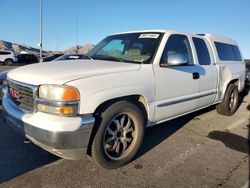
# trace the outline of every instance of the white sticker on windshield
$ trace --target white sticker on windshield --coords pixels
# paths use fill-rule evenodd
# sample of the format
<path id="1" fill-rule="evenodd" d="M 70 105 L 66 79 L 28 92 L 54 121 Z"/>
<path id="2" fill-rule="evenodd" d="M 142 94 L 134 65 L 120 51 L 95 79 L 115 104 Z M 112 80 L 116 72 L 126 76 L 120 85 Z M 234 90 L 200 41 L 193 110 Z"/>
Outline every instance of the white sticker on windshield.
<path id="1" fill-rule="evenodd" d="M 141 38 L 152 38 L 157 39 L 159 36 L 159 34 L 156 34 L 152 33 L 150 34 L 142 34 L 138 37 Z"/>

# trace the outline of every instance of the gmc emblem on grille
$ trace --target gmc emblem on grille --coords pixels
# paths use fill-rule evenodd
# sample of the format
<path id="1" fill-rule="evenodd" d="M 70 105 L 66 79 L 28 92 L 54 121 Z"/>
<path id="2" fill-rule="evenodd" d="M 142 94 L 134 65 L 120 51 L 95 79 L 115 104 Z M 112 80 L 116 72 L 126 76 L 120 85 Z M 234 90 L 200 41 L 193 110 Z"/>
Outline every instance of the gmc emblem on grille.
<path id="1" fill-rule="evenodd" d="M 11 88 L 9 90 L 11 96 L 16 99 L 19 99 L 19 92 Z"/>

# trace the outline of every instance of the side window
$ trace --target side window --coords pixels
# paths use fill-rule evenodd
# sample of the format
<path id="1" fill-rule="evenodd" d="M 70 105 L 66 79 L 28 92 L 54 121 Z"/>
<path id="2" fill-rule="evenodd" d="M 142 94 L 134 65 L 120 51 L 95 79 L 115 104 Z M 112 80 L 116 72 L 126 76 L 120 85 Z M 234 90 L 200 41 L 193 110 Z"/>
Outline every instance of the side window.
<path id="1" fill-rule="evenodd" d="M 189 41 L 187 37 L 188 36 L 183 35 L 179 35 L 175 34 L 170 36 L 167 42 L 161 58 L 161 62 L 167 62 L 168 56 L 169 54 L 173 53 L 177 53 L 181 54 L 186 55 L 188 60 L 188 64 L 192 64 L 193 62 L 192 53 Z"/>
<path id="2" fill-rule="evenodd" d="M 242 61 L 242 57 L 238 47 L 236 45 L 232 45 L 233 50 L 237 61 Z"/>
<path id="3" fill-rule="evenodd" d="M 210 65 L 211 63 L 210 55 L 206 44 L 204 40 L 199 38 L 193 37 L 193 40 L 197 54 L 199 63 L 201 65 Z"/>
<path id="4" fill-rule="evenodd" d="M 222 61 L 236 61 L 236 59 L 233 48 L 232 49 L 232 45 L 224 43 L 219 42 L 215 42 L 215 44 L 219 58 Z"/>
<path id="5" fill-rule="evenodd" d="M 8 52 L 0 51 L 0 55 L 8 55 L 12 53 Z"/>

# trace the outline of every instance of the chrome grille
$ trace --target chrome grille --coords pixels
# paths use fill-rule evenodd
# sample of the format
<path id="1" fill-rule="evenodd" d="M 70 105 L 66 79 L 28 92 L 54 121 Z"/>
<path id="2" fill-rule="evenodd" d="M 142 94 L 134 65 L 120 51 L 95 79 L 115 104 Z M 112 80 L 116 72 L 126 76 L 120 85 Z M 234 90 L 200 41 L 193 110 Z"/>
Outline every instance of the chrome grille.
<path id="1" fill-rule="evenodd" d="M 33 112 L 34 111 L 35 101 L 35 91 L 36 91 L 34 86 L 25 84 L 10 80 L 8 80 L 8 92 L 10 97 L 12 101 L 16 105 L 20 108 L 25 110 L 29 112 Z"/>

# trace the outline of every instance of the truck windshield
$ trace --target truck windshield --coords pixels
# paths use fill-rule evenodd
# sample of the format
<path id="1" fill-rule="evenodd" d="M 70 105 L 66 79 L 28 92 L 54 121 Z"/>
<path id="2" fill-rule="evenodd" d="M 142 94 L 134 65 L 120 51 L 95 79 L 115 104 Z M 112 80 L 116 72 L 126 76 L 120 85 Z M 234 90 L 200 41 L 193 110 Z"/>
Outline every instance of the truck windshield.
<path id="1" fill-rule="evenodd" d="M 113 61 L 125 62 L 134 63 L 150 63 L 155 53 L 160 41 L 162 37 L 162 33 L 157 33 L 153 32 L 151 33 L 132 33 L 113 35 L 107 37 L 95 46 L 87 55 L 92 58 L 95 59 Z"/>

